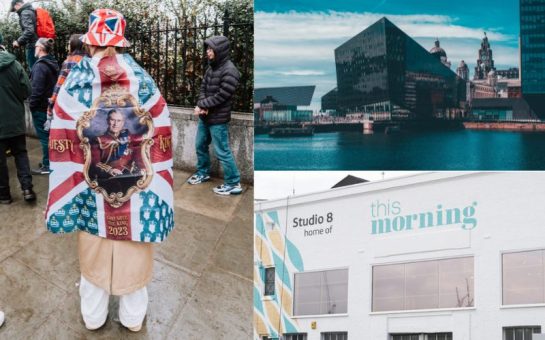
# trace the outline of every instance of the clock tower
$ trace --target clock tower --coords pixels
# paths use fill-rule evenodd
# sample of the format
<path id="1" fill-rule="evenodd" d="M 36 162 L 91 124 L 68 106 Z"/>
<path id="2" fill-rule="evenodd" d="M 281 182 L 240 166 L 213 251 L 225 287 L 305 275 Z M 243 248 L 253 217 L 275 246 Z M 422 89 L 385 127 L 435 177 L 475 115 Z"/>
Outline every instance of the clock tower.
<path id="1" fill-rule="evenodd" d="M 478 54 L 477 64 L 475 67 L 474 80 L 479 80 L 486 79 L 489 72 L 495 70 L 492 52 L 488 39 L 485 31 Z"/>

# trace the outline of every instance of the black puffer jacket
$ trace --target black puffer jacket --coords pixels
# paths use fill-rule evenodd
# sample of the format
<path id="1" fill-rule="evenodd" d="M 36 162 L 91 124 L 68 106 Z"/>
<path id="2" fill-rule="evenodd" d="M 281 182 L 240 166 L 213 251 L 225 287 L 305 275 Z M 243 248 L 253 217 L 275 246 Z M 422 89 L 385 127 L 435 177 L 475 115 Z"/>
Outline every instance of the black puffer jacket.
<path id="1" fill-rule="evenodd" d="M 17 12 L 19 18 L 19 22 L 22 34 L 17 40 L 20 46 L 27 46 L 34 49 L 34 45 L 38 38 L 36 31 L 36 13 L 31 4 L 32 3 L 25 3 Z"/>
<path id="2" fill-rule="evenodd" d="M 206 123 L 211 125 L 216 124 L 221 124 L 229 122 L 231 118 L 232 99 L 239 81 L 240 74 L 236 67 L 229 59 L 229 42 L 227 38 L 223 36 L 215 36 L 205 40 L 205 45 L 213 49 L 215 54 L 215 58 L 210 64 L 205 74 L 201 87 L 199 99 L 197 103 L 198 107 L 209 110 L 207 115 L 200 115 L 200 118 Z"/>
<path id="3" fill-rule="evenodd" d="M 32 68 L 31 73 L 32 94 L 29 98 L 29 106 L 31 111 L 36 111 L 47 112 L 48 100 L 52 95 L 54 87 L 56 83 L 59 71 L 58 63 L 54 57 L 50 55 L 39 58 Z"/>

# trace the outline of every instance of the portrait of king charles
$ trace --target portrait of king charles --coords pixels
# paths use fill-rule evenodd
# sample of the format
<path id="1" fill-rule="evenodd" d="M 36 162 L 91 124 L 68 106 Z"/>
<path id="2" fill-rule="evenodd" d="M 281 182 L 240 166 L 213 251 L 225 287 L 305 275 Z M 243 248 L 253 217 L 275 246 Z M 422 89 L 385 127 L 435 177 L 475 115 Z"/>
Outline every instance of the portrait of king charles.
<path id="1" fill-rule="evenodd" d="M 141 152 L 142 134 L 131 134 L 126 126 L 126 119 L 121 109 L 111 109 L 107 111 L 106 120 L 106 130 L 103 134 L 95 136 L 91 141 L 91 165 L 89 169 L 90 178 L 97 181 L 100 187 L 104 188 L 109 193 L 121 193 L 125 194 L 130 187 L 146 174 Z"/>

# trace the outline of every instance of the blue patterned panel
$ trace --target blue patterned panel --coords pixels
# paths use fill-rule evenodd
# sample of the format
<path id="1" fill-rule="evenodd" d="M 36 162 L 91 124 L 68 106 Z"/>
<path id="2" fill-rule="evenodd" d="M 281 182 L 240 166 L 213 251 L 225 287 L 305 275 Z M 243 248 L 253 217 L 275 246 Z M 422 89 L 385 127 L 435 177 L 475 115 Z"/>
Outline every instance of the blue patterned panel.
<path id="1" fill-rule="evenodd" d="M 164 240 L 172 230 L 174 226 L 174 214 L 173 209 L 169 207 L 167 203 L 159 199 L 158 195 L 157 195 L 151 191 L 141 192 L 139 196 L 143 203 L 140 212 L 140 221 L 143 227 L 142 231 L 140 235 L 140 240 L 143 242 L 159 242 Z"/>
<path id="2" fill-rule="evenodd" d="M 78 230 L 82 230 L 94 235 L 98 234 L 97 214 L 95 193 L 88 188 L 77 195 L 68 203 L 52 214 L 47 222 L 47 229 L 53 233 L 69 233 Z"/>
<path id="3" fill-rule="evenodd" d="M 145 70 L 141 68 L 135 60 L 128 54 L 124 54 L 123 56 L 125 60 L 132 70 L 134 74 L 138 79 L 139 88 L 138 93 L 139 100 L 139 104 L 142 105 L 148 101 L 157 91 L 157 88 L 153 80 Z"/>
<path id="4" fill-rule="evenodd" d="M 84 57 L 79 63 L 73 66 L 63 86 L 64 86 L 66 90 L 71 96 L 76 98 L 82 104 L 90 108 L 93 102 L 92 93 L 92 85 L 93 81 L 96 77 L 91 66 L 90 58 Z"/>

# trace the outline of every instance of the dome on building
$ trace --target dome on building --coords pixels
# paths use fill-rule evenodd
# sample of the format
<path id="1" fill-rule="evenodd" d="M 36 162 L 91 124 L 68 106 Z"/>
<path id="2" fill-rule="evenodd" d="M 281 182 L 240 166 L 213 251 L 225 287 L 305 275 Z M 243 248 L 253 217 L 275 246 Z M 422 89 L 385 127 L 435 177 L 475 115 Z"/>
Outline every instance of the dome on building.
<path id="1" fill-rule="evenodd" d="M 434 55 L 438 57 L 447 57 L 447 55 L 444 49 L 440 47 L 440 43 L 438 39 L 435 41 L 435 45 L 429 52 Z"/>
<path id="2" fill-rule="evenodd" d="M 458 67 L 460 68 L 464 68 L 467 67 L 467 66 L 464 60 L 461 60 Z"/>

